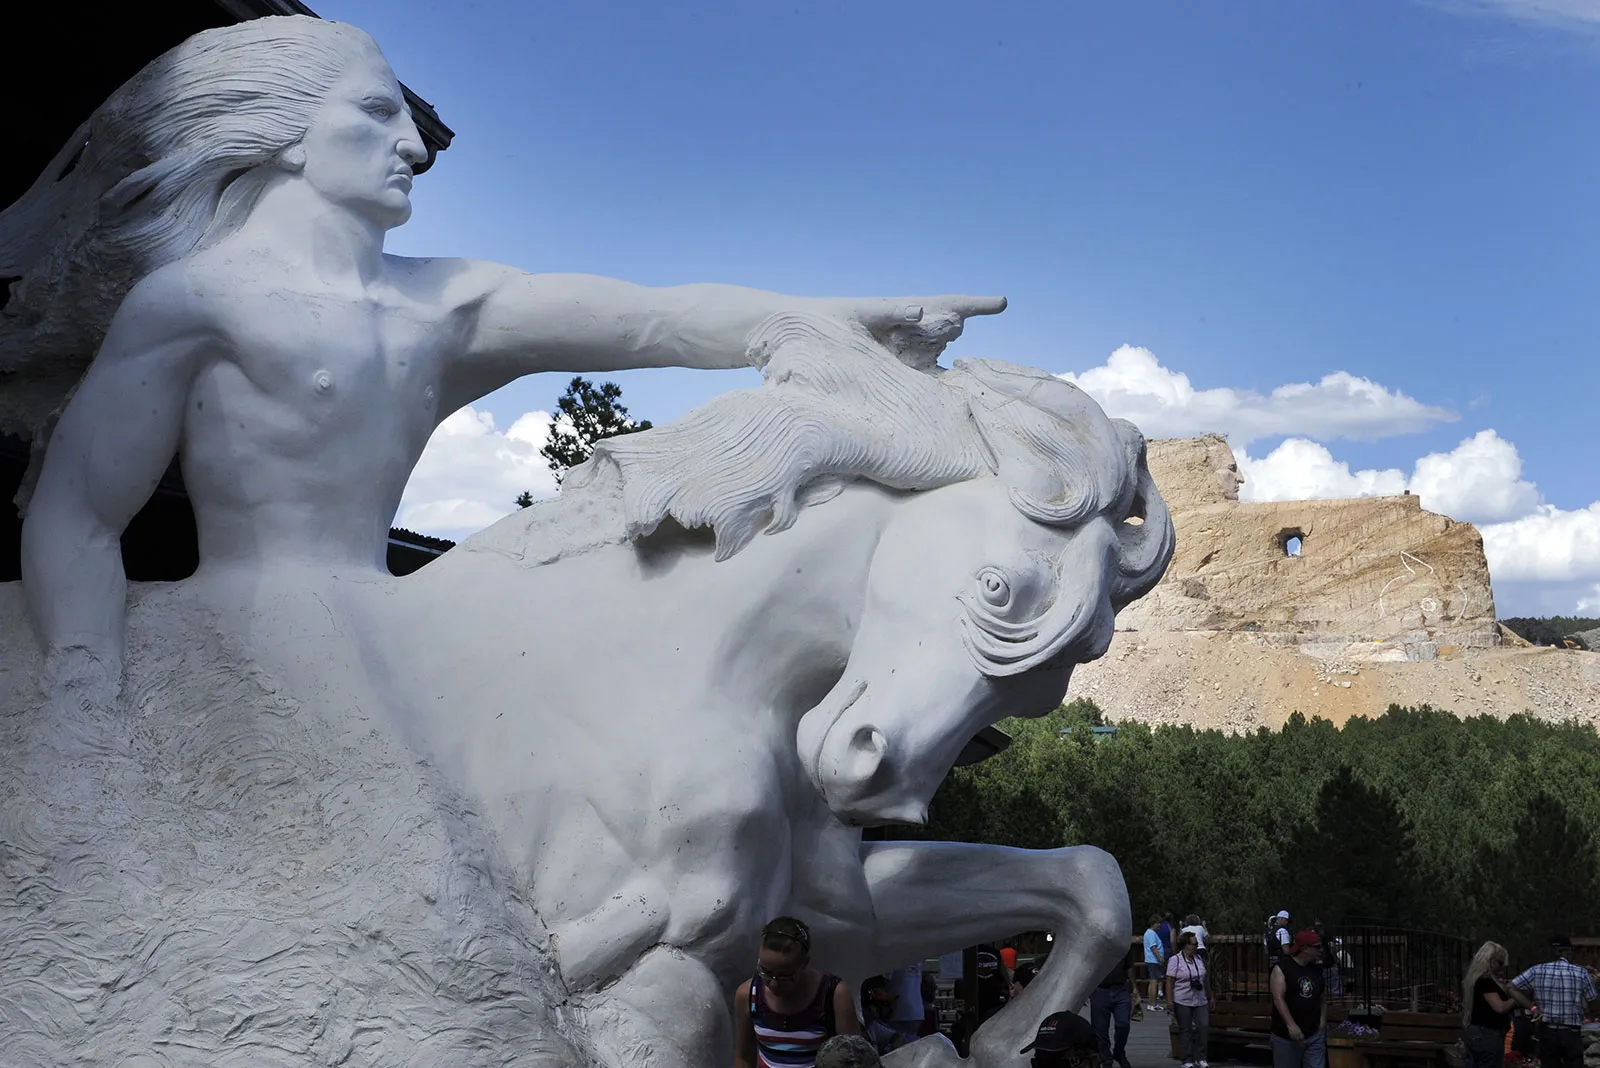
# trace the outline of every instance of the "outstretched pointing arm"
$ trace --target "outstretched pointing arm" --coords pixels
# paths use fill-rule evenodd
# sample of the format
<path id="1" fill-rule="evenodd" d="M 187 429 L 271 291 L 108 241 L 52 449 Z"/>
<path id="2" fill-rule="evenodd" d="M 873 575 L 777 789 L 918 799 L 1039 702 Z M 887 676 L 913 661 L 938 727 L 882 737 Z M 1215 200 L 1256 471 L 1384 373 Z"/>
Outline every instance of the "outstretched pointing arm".
<path id="1" fill-rule="evenodd" d="M 465 404 L 523 375 L 544 371 L 604 373 L 633 368 L 678 366 L 705 369 L 728 369 L 749 366 L 748 340 L 767 317 L 785 311 L 813 311 L 859 324 L 883 340 L 934 352 L 958 335 L 967 316 L 997 313 L 1005 308 L 1004 298 L 952 297 L 908 298 L 818 298 L 790 296 L 718 283 L 651 288 L 598 276 L 570 274 L 531 274 L 497 264 L 456 260 L 450 268 L 477 313 L 464 351 L 445 366 L 446 399 L 454 405 Z"/>
<path id="2" fill-rule="evenodd" d="M 109 706 L 115 700 L 121 676 L 126 588 L 119 541 L 125 526 L 149 498 L 179 445 L 185 405 L 208 333 L 197 328 L 179 269 L 156 272 L 130 291 L 113 320 L 99 352 L 54 429 L 22 529 L 22 581 L 29 612 L 46 655 L 47 681 L 54 687 L 77 687 L 89 700 Z"/>

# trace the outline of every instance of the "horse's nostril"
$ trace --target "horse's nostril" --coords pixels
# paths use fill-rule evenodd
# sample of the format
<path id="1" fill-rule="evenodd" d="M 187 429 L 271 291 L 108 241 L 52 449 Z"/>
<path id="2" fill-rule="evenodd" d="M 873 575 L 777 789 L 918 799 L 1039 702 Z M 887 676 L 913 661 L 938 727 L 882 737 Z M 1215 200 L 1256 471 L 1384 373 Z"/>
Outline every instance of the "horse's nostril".
<path id="1" fill-rule="evenodd" d="M 851 744 L 852 748 L 859 752 L 869 752 L 880 756 L 886 744 L 884 736 L 876 727 L 864 726 L 856 729 L 852 737 Z"/>
<path id="2" fill-rule="evenodd" d="M 850 778 L 859 783 L 865 782 L 876 773 L 887 749 L 887 738 L 875 727 L 863 726 L 856 729 L 851 736 L 846 764 Z"/>

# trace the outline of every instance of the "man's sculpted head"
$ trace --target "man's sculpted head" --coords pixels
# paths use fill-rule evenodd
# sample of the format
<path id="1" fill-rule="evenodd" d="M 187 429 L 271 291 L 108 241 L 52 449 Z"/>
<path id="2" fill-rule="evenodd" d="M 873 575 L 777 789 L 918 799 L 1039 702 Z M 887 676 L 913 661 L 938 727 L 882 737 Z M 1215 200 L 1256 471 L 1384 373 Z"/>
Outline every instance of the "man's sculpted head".
<path id="1" fill-rule="evenodd" d="M 414 167 L 426 159 L 426 149 L 410 115 L 399 82 L 376 47 L 364 49 L 348 63 L 342 76 L 332 86 L 301 139 L 280 152 L 274 163 L 288 173 L 281 181 L 301 181 L 317 200 L 337 210 L 349 213 L 384 231 L 404 223 L 411 214 L 410 192 Z M 261 169 L 270 175 L 273 163 Z"/>
<path id="2" fill-rule="evenodd" d="M 398 86 L 371 37 L 350 25 L 300 16 L 264 18 L 199 33 L 151 62 L 102 103 L 25 195 L 0 214 L 0 276 L 16 278 L 0 316 L 0 372 L 24 370 L 49 380 L 57 401 L 88 366 L 123 295 L 147 274 L 235 231 L 273 177 L 303 171 L 310 162 L 328 163 L 307 132 L 327 134 L 329 101 L 360 109 L 370 88 L 398 95 Z M 45 412 L 0 409 L 0 425 L 36 424 Z M 395 203 L 388 210 L 395 226 L 410 210 Z M 322 136 L 323 147 L 340 148 L 340 137 Z M 384 186 L 393 168 L 376 177 Z M 47 390 L 29 404 L 45 404 Z"/>

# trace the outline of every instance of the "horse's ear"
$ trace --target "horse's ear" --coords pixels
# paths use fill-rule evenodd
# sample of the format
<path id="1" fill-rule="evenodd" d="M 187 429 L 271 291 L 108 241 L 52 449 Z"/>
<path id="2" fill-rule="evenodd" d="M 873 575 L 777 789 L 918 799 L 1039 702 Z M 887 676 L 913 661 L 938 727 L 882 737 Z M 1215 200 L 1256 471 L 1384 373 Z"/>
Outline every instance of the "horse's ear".
<path id="1" fill-rule="evenodd" d="M 1042 371 L 990 360 L 959 361 L 948 375 L 963 375 L 969 412 L 995 473 L 1002 479 L 1018 509 L 1031 518 L 1054 525 L 1073 526 L 1089 518 L 1115 495 L 1123 468 L 1122 445 L 1102 411 L 1077 386 Z"/>

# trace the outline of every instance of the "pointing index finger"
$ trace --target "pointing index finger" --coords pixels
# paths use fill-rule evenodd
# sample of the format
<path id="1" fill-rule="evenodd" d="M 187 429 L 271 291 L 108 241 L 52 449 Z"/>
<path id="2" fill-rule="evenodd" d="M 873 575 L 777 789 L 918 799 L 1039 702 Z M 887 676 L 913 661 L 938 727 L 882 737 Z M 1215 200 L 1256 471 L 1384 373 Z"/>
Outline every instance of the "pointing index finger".
<path id="1" fill-rule="evenodd" d="M 999 314 L 1005 310 L 1008 303 L 1006 297 L 953 296 L 945 299 L 952 311 L 964 318 L 972 316 Z"/>

